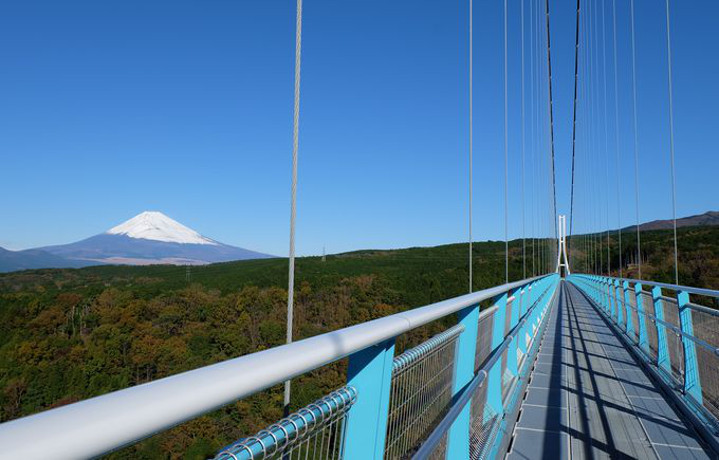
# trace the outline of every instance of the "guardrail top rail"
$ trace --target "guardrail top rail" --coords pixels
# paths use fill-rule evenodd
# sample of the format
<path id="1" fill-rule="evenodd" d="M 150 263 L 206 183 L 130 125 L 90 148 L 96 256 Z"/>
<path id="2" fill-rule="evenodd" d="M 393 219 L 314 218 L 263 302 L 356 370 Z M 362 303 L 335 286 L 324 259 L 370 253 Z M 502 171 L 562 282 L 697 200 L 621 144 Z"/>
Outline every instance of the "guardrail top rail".
<path id="1" fill-rule="evenodd" d="M 680 285 L 642 280 L 627 278 L 610 278 L 615 279 L 621 282 L 626 281 L 633 284 L 639 283 L 645 286 L 659 287 L 663 289 L 674 291 L 680 291 L 692 294 L 710 297 L 719 298 L 719 290 L 717 290 Z M 591 275 L 577 275 L 586 277 Z M 718 315 L 719 315 L 719 311 L 713 311 Z"/>
<path id="2" fill-rule="evenodd" d="M 371 321 L 179 374 L 12 421 L 0 425 L 0 443 L 2 454 L 14 458 L 46 456 L 50 445 L 53 452 L 62 452 L 63 457 L 80 458 L 97 456 L 137 441 L 235 401 L 368 348 L 385 342 L 411 330 L 531 283 L 553 275 L 544 275 L 487 289 Z"/>

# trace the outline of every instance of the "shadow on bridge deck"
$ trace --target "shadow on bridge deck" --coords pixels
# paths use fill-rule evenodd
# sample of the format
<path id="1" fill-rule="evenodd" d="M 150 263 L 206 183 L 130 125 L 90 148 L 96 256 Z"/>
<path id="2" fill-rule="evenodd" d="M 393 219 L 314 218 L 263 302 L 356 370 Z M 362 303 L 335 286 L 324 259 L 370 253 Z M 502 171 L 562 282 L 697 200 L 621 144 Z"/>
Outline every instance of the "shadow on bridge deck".
<path id="1" fill-rule="evenodd" d="M 654 458 L 671 459 L 712 458 L 704 449 L 696 434 L 664 397 L 661 391 L 649 377 L 587 298 L 569 282 L 561 282 L 559 302 L 552 312 L 514 431 L 508 458 L 512 459 L 609 458 Z"/>

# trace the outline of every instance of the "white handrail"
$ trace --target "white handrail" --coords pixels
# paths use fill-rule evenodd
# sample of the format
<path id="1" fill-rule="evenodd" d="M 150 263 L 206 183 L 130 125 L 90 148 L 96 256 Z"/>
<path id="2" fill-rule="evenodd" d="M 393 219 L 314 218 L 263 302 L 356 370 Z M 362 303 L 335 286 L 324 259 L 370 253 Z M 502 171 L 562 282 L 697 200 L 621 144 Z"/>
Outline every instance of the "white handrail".
<path id="1" fill-rule="evenodd" d="M 35 458 L 71 459 L 94 457 L 132 443 L 218 408 L 387 340 L 406 332 L 541 278 L 541 276 L 483 290 L 292 343 L 218 363 L 15 420 L 0 425 L 0 459 Z"/>

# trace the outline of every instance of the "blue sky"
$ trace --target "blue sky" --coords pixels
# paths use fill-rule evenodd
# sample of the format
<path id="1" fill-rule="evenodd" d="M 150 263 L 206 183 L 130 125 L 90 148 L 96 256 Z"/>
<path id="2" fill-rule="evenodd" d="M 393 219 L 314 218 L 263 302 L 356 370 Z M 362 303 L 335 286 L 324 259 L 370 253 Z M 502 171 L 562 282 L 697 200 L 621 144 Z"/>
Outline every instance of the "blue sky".
<path id="1" fill-rule="evenodd" d="M 231 244 L 280 255 L 287 253 L 289 204 L 294 38 L 294 2 L 264 0 L 53 2 L 27 1 L 0 4 L 0 197 L 0 246 L 16 249 L 69 242 L 99 233 L 145 210 L 159 210 L 210 237 Z M 297 252 L 311 254 L 366 248 L 440 244 L 467 239 L 467 3 L 414 0 L 348 2 L 305 0 Z M 719 34 L 712 23 L 719 6 L 706 2 L 672 2 L 678 202 L 679 216 L 719 209 L 716 126 Z M 474 229 L 475 239 L 504 239 L 502 1 L 475 2 Z M 666 96 L 666 57 L 663 3 L 637 0 L 641 220 L 670 217 Z M 558 209 L 568 212 L 575 10 L 573 2 L 551 1 Z M 509 121 L 509 238 L 521 237 L 520 2 L 510 0 Z M 618 0 L 621 160 L 622 226 L 634 223 L 633 164 L 629 97 L 627 1 Z M 545 179 L 525 189 L 525 232 L 553 232 L 549 203 L 547 148 L 536 151 L 539 175 Z M 610 211 L 599 216 L 589 214 L 593 169 L 601 160 L 579 168 L 577 228 L 616 224 L 616 190 L 610 196 Z M 529 64 L 531 9 L 538 1 L 525 0 L 526 60 Z M 546 138 L 532 138 L 527 122 L 525 158 L 529 159 L 534 145 L 546 146 Z M 530 68 L 527 63 L 526 110 L 530 115 Z M 537 210 L 532 222 L 531 201 Z"/>

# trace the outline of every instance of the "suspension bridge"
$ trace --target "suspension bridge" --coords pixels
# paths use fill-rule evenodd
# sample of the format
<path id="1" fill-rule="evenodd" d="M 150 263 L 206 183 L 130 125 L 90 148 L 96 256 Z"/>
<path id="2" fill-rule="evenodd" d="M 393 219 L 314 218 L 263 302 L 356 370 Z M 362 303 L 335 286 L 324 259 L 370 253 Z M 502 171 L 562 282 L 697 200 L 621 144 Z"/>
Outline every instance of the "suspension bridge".
<path id="1" fill-rule="evenodd" d="M 531 153 L 543 152 L 549 166 L 542 180 L 534 167 L 527 182 L 524 170 L 516 181 L 548 196 L 546 208 L 534 211 L 552 215 L 554 246 L 538 248 L 534 238 L 522 239 L 523 280 L 509 280 L 509 250 L 506 244 L 505 284 L 477 291 L 472 276 L 472 145 L 471 141 L 472 9 L 469 17 L 470 57 L 469 229 L 468 294 L 297 341 L 292 340 L 294 257 L 300 94 L 302 0 L 297 3 L 293 160 L 287 344 L 0 424 L 0 458 L 89 458 L 106 454 L 284 382 L 286 407 L 290 407 L 292 379 L 347 359 L 346 385 L 217 451 L 220 460 L 279 459 L 422 459 L 719 458 L 719 311 L 707 306 L 719 302 L 719 291 L 680 285 L 674 198 L 671 205 L 674 218 L 674 284 L 642 280 L 638 179 L 636 184 L 637 254 L 631 265 L 638 279 L 625 276 L 628 266 L 619 231 L 611 235 L 608 220 L 601 231 L 574 232 L 575 227 L 596 228 L 602 218 L 608 219 L 609 193 L 596 178 L 609 173 L 611 123 L 620 124 L 617 84 L 617 14 L 626 14 L 631 27 L 631 55 L 634 60 L 634 2 L 577 1 L 571 208 L 569 216 L 557 215 L 554 157 L 549 1 L 522 0 L 522 157 L 524 161 L 524 123 L 525 2 L 531 37 L 529 59 L 532 99 L 529 117 Z M 403 334 L 439 320 L 454 324 L 430 339 L 398 354 L 394 345 Z M 666 1 L 666 33 L 672 194 L 675 198 L 671 69 L 670 4 Z M 505 0 L 505 187 L 505 236 L 508 228 L 507 107 L 507 4 Z M 632 59 L 632 77 L 635 178 L 639 176 L 635 65 Z M 614 111 L 608 101 L 606 51 L 614 58 Z M 539 89 L 539 74 L 546 72 L 546 87 Z M 534 250 L 547 250 L 537 265 Z M 623 200 L 617 183 L 617 206 Z"/>

